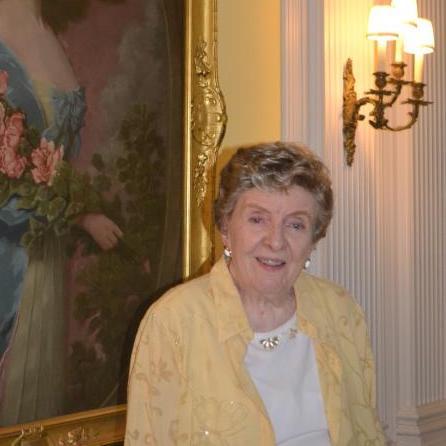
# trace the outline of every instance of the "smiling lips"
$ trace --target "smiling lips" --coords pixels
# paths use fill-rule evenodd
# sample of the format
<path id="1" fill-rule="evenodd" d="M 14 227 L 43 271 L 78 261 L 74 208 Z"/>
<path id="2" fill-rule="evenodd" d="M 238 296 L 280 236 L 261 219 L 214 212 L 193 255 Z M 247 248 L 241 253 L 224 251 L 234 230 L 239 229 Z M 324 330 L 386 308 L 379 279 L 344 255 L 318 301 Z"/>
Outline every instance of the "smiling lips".
<path id="1" fill-rule="evenodd" d="M 286 262 L 282 260 L 263 257 L 256 257 L 256 259 L 259 263 L 268 267 L 272 267 L 276 268 L 279 267 L 284 266 Z"/>

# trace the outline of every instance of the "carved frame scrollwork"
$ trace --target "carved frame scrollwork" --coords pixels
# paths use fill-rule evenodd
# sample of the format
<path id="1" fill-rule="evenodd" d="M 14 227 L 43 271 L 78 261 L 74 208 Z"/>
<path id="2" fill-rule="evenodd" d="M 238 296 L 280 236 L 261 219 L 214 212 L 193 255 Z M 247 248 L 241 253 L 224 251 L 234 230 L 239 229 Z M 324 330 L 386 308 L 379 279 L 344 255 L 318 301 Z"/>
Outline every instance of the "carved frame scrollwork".
<path id="1" fill-rule="evenodd" d="M 186 100 L 188 117 L 186 117 L 186 139 L 189 146 L 186 152 L 186 164 L 185 183 L 186 197 L 184 211 L 186 216 L 184 231 L 184 277 L 190 277 L 208 270 L 214 259 L 214 230 L 212 218 L 212 208 L 215 191 L 216 160 L 219 148 L 224 135 L 227 119 L 225 104 L 218 82 L 216 23 L 217 19 L 217 0 L 196 1 L 190 0 L 188 4 L 189 11 L 187 17 L 192 21 L 188 25 L 188 41 L 186 77 L 190 87 L 186 89 L 188 93 Z M 192 23 L 202 23 L 202 27 L 192 26 Z"/>
<path id="2" fill-rule="evenodd" d="M 184 279 L 208 270 L 214 259 L 212 213 L 215 179 L 215 162 L 224 133 L 227 119 L 224 100 L 218 84 L 216 23 L 217 19 L 217 0 L 185 0 L 185 65 L 184 88 L 185 101 L 184 120 L 184 189 L 183 269 Z M 24 425 L 0 428 L 0 446 L 6 445 L 17 446 L 25 445 L 40 446 L 94 446 L 123 442 L 125 427 L 126 405 L 120 405 L 63 416 Z"/>

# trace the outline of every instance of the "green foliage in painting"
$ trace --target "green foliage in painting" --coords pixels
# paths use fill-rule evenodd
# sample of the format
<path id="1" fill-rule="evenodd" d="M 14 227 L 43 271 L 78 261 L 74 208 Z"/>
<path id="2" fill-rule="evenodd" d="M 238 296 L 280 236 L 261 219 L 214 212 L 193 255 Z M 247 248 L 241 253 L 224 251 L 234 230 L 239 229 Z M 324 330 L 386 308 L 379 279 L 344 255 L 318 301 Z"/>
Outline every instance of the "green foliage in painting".
<path id="1" fill-rule="evenodd" d="M 126 371 L 121 357 L 128 334 L 128 329 L 137 308 L 149 300 L 151 295 L 157 288 L 156 280 L 162 234 L 159 221 L 164 212 L 165 193 L 162 184 L 165 147 L 156 130 L 155 118 L 144 105 L 135 105 L 122 123 L 119 135 L 121 149 L 119 158 L 107 163 L 98 152 L 93 156 L 92 164 L 97 171 L 92 183 L 109 199 L 101 204 L 104 213 L 121 227 L 124 235 L 117 247 L 111 251 L 101 252 L 91 240 L 83 239 L 84 255 L 90 256 L 88 266 L 82 270 L 77 279 L 82 289 L 75 297 L 74 317 L 86 328 L 88 341 L 75 341 L 71 347 L 70 366 L 70 407 L 79 410 L 86 409 L 85 402 L 96 407 L 116 402 L 116 384 Z"/>

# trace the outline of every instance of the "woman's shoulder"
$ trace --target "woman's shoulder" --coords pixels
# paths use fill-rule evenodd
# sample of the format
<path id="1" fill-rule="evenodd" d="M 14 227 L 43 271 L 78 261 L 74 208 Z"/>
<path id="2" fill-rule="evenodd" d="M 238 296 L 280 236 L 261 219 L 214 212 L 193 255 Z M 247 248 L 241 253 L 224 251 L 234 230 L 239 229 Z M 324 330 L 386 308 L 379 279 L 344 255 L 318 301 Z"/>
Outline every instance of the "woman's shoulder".
<path id="1" fill-rule="evenodd" d="M 147 318 L 151 315 L 155 316 L 159 319 L 164 321 L 185 319 L 201 313 L 208 313 L 212 311 L 213 301 L 209 292 L 210 286 L 208 273 L 197 278 L 189 280 L 171 288 L 156 301 L 151 305 L 146 314 Z"/>
<path id="2" fill-rule="evenodd" d="M 359 327 L 364 327 L 365 321 L 365 317 L 363 309 L 349 291 L 339 284 L 330 280 L 304 273 L 301 286 L 301 313 L 316 326 L 326 331 L 330 337 L 336 338 L 336 334 L 344 333 L 348 326 L 352 334 Z"/>
<path id="3" fill-rule="evenodd" d="M 298 281 L 302 281 L 306 288 L 312 288 L 319 289 L 324 292 L 332 293 L 336 294 L 340 296 L 348 295 L 348 291 L 341 285 L 329 279 L 311 274 L 307 272 L 303 271 L 299 277 Z"/>
<path id="4" fill-rule="evenodd" d="M 303 292 L 308 292 L 313 298 L 324 302 L 327 306 L 337 308 L 337 309 L 346 308 L 351 310 L 352 307 L 358 307 L 357 301 L 347 289 L 341 285 L 331 280 L 313 275 L 303 271 L 299 280 L 301 280 L 300 287 Z"/>

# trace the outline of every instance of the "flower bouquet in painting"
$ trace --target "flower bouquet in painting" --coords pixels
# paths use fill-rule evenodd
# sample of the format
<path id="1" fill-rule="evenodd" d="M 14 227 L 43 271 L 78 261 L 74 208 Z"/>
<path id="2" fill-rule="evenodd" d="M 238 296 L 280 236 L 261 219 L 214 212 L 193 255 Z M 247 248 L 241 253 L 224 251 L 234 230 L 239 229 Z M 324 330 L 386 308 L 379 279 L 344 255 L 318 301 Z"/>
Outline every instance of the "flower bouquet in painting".
<path id="1" fill-rule="evenodd" d="M 62 145 L 58 146 L 54 142 L 44 139 L 35 129 L 27 127 L 26 116 L 22 111 L 11 106 L 6 99 L 8 75 L 5 71 L 0 71 L 0 207 L 13 200 L 15 208 L 30 212 L 28 229 L 22 237 L 21 244 L 29 249 L 37 246 L 47 232 L 52 232 L 57 236 L 63 235 L 82 213 L 99 210 L 99 198 L 92 188 L 89 176 L 76 171 L 63 159 L 64 149 Z"/>

